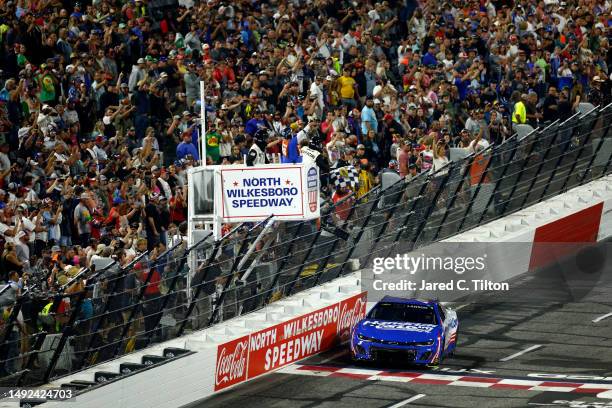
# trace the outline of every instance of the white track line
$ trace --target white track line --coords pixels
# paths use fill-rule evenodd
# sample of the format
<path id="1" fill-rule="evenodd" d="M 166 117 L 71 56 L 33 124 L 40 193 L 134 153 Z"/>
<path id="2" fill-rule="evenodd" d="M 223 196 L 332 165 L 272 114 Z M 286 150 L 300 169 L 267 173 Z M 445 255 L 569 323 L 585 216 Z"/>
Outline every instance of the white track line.
<path id="1" fill-rule="evenodd" d="M 516 353 L 511 355 L 500 360 L 501 361 L 503 362 L 508 361 L 517 357 L 524 354 L 539 348 L 543 346 L 541 345 L 535 345 Z"/>
<path id="2" fill-rule="evenodd" d="M 471 304 L 465 304 L 454 308 L 455 311 L 461 310 L 462 309 L 470 305 Z"/>
<path id="3" fill-rule="evenodd" d="M 417 395 L 393 405 L 387 408 L 398 408 L 408 404 L 421 398 L 427 396 L 424 394 L 417 394 Z"/>
<path id="4" fill-rule="evenodd" d="M 598 322 L 603 320 L 607 318 L 612 316 L 612 313 L 609 313 L 598 317 L 597 318 L 592 320 L 593 323 L 598 323 Z"/>

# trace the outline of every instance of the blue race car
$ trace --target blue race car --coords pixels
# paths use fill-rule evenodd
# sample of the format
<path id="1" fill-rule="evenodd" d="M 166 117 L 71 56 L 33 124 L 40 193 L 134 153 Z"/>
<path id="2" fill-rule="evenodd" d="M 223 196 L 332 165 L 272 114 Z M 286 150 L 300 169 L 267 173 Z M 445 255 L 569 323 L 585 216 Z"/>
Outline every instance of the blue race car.
<path id="1" fill-rule="evenodd" d="M 424 365 L 438 365 L 444 357 L 453 353 L 456 349 L 458 321 L 456 312 L 436 301 L 424 301 L 413 299 L 405 299 L 386 296 L 373 307 L 366 317 L 355 325 L 352 332 L 350 345 L 352 358 L 357 361 L 388 361 Z"/>

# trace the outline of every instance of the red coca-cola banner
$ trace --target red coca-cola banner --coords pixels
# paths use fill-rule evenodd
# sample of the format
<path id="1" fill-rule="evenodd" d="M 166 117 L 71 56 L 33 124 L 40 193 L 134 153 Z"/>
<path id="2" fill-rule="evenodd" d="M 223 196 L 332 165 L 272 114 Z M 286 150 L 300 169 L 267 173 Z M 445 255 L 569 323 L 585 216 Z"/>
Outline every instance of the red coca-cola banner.
<path id="1" fill-rule="evenodd" d="M 340 302 L 271 327 L 219 346 L 218 350 L 215 391 L 266 373 L 329 349 L 340 342 L 347 340 L 354 325 L 366 315 L 366 292 Z M 243 352 L 246 342 L 248 350 Z"/>
<path id="2" fill-rule="evenodd" d="M 235 384 L 246 380 L 249 336 L 244 336 L 240 338 L 223 344 L 218 347 L 215 377 L 215 383 L 214 390 L 217 391 Z"/>

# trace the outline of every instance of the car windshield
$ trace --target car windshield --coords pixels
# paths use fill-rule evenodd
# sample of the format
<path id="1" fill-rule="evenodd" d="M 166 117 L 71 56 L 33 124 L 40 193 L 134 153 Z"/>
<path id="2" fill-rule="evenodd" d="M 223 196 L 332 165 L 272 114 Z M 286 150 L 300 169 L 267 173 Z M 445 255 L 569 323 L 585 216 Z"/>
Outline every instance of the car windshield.
<path id="1" fill-rule="evenodd" d="M 424 324 L 437 324 L 434 310 L 432 306 L 398 303 L 379 303 L 371 310 L 368 316 L 369 319 L 399 322 L 404 322 Z"/>

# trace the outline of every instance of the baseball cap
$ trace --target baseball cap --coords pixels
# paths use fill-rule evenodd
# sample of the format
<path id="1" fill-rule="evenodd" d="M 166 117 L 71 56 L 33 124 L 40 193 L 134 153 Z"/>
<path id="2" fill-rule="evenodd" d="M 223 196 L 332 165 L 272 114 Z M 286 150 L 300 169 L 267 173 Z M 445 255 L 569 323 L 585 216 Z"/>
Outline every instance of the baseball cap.
<path id="1" fill-rule="evenodd" d="M 137 64 L 143 64 L 145 63 L 145 59 L 144 58 L 140 58 L 137 60 Z"/>
<path id="2" fill-rule="evenodd" d="M 362 144 L 358 144 L 357 147 L 357 149 L 365 149 L 365 146 Z"/>

